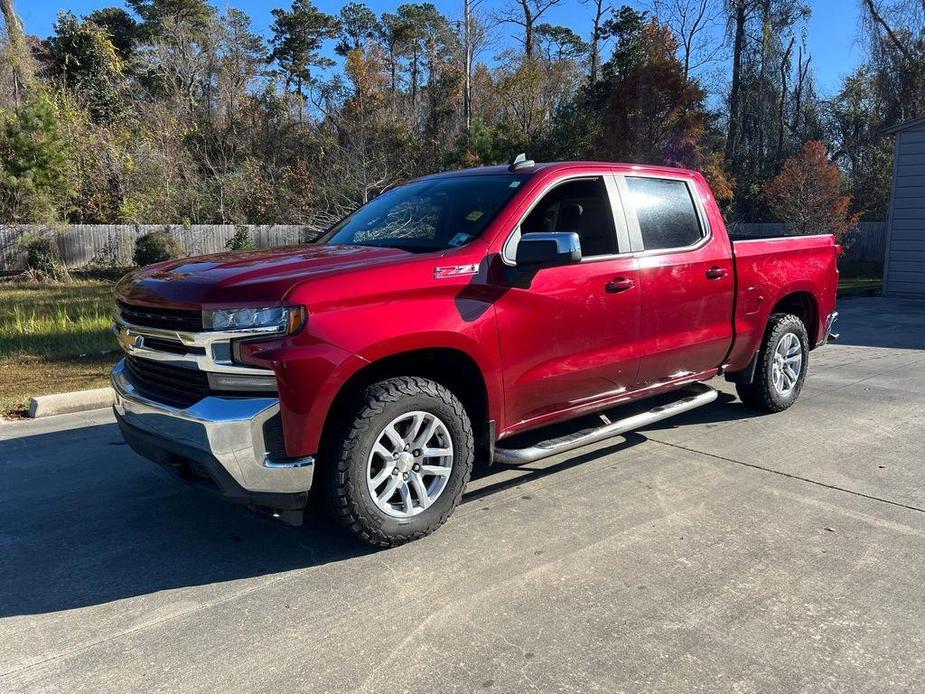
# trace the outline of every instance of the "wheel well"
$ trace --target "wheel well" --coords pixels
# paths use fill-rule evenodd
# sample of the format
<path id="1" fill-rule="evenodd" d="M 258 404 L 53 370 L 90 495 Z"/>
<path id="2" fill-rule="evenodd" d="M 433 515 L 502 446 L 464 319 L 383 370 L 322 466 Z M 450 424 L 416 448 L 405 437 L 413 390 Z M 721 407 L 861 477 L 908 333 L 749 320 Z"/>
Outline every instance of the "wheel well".
<path id="1" fill-rule="evenodd" d="M 801 319 L 806 329 L 811 350 L 816 344 L 819 323 L 818 316 L 818 308 L 815 297 L 809 292 L 802 291 L 792 293 L 782 298 L 775 306 L 771 313 L 789 313 L 795 315 Z"/>
<path id="2" fill-rule="evenodd" d="M 353 397 L 364 388 L 373 383 L 397 376 L 417 376 L 429 379 L 444 386 L 460 399 L 468 414 L 479 446 L 490 446 L 488 426 L 488 403 L 487 388 L 481 371 L 475 361 L 461 350 L 440 348 L 410 351 L 390 356 L 373 362 L 356 373 L 341 387 L 327 415 L 321 441 L 329 441 L 330 429 L 342 419 L 342 415 Z"/>

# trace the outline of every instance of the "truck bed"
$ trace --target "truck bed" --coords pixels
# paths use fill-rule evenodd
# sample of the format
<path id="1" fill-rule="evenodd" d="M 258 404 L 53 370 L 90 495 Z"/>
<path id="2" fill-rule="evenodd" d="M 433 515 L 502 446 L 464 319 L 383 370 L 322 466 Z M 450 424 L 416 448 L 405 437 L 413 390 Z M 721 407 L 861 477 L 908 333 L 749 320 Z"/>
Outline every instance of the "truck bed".
<path id="1" fill-rule="evenodd" d="M 732 232 L 728 232 L 728 236 L 732 242 L 743 242 L 759 240 L 790 239 L 799 239 L 823 237 L 831 237 L 831 234 L 822 234 L 804 235 L 792 233 L 762 232 L 750 234 L 745 234 Z"/>
<path id="2" fill-rule="evenodd" d="M 837 261 L 838 249 L 833 234 L 820 235 L 749 237 L 730 235 L 737 280 L 733 347 L 728 358 L 728 363 L 740 365 L 753 355 L 761 339 L 771 311 L 782 297 L 791 297 L 791 301 L 797 303 L 806 302 L 813 307 L 814 320 L 807 326 L 812 346 L 822 338 L 822 327 L 827 315 L 833 311 L 838 280 Z"/>

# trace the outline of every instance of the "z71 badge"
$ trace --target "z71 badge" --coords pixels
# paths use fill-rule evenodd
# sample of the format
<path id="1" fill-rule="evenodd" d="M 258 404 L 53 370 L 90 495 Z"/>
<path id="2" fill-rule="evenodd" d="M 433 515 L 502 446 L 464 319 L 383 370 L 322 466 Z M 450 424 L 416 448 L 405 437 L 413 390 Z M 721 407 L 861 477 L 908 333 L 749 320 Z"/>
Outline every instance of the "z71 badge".
<path id="1" fill-rule="evenodd" d="M 434 279 L 442 279 L 461 276 L 469 276 L 478 274 L 479 264 L 474 264 L 438 267 L 434 268 Z"/>

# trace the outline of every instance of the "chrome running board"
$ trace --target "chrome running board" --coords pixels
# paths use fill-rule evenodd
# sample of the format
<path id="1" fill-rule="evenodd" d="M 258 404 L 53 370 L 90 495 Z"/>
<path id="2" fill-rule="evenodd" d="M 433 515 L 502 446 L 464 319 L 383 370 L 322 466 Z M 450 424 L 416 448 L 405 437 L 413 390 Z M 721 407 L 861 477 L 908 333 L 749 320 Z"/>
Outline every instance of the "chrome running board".
<path id="1" fill-rule="evenodd" d="M 543 441 L 529 447 L 518 449 L 495 448 L 494 461 L 501 464 L 518 465 L 528 463 L 595 443 L 641 428 L 661 420 L 689 411 L 712 402 L 718 397 L 718 391 L 702 383 L 696 383 L 683 389 L 689 394 L 671 403 L 657 406 L 645 412 L 612 422 L 603 414 L 598 414 L 605 423 L 602 427 L 584 430 L 571 434 Z"/>

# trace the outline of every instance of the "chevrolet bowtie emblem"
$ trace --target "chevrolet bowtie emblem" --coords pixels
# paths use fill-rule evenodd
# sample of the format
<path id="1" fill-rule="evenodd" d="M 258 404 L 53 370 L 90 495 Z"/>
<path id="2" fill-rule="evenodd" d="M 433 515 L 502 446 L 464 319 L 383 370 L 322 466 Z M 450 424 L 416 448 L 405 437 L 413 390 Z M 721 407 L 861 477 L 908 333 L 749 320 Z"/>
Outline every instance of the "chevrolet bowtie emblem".
<path id="1" fill-rule="evenodd" d="M 123 329 L 119 329 L 117 333 L 117 340 L 122 348 L 124 350 L 128 352 L 133 349 L 143 347 L 144 339 L 142 335 L 133 335 L 127 330 Z"/>

